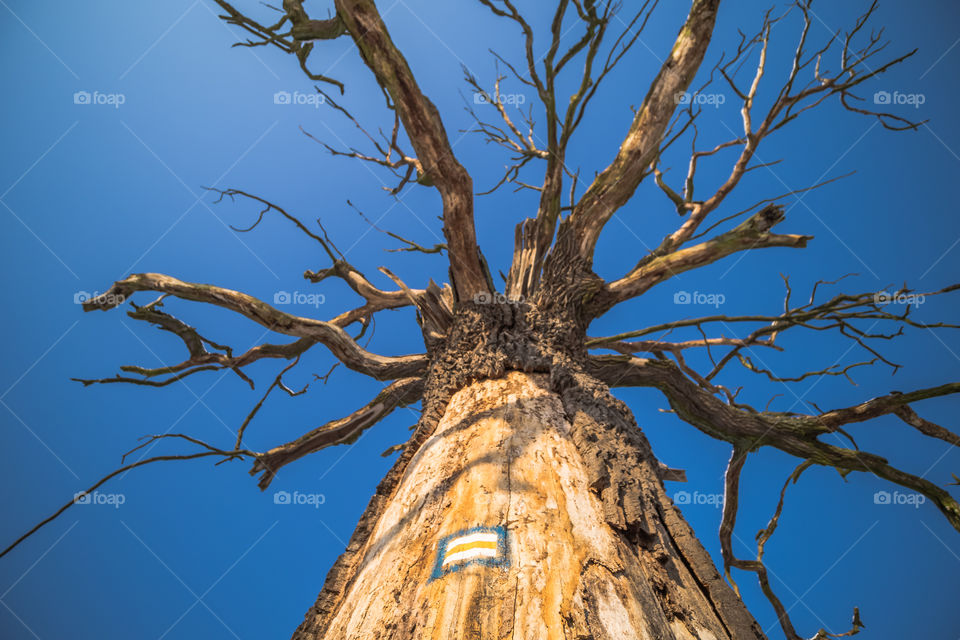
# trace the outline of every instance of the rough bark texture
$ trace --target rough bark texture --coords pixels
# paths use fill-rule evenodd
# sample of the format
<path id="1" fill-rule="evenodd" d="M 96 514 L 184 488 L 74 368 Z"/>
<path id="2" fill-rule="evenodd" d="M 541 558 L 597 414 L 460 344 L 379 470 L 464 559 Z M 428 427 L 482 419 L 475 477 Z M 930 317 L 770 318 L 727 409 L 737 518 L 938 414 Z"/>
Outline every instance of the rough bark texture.
<path id="1" fill-rule="evenodd" d="M 579 255 L 592 260 L 594 248 L 605 223 L 630 199 L 649 169 L 650 164 L 660 151 L 670 120 L 677 109 L 677 96 L 688 89 L 702 62 L 711 39 L 720 0 L 694 0 L 687 20 L 680 32 L 673 47 L 635 115 L 627 135 L 612 163 L 597 175 L 574 209 L 560 233 L 570 233 L 579 245 Z"/>
<path id="2" fill-rule="evenodd" d="M 431 365 L 424 402 L 424 420 L 397 463 L 378 488 L 347 549 L 331 571 L 320 597 L 294 636 L 294 640 L 415 638 L 458 639 L 512 638 L 681 639 L 763 638 L 754 620 L 719 575 L 711 559 L 664 492 L 655 457 L 625 406 L 610 395 L 607 386 L 582 372 L 582 322 L 533 305 L 466 305 L 458 310 L 447 337 L 430 345 Z M 435 571 L 443 539 L 478 527 L 504 528 L 505 547 L 492 564 L 451 564 L 448 571 Z"/>
<path id="3" fill-rule="evenodd" d="M 378 82 L 390 96 L 425 175 L 419 177 L 419 183 L 436 185 L 443 202 L 443 231 L 449 247 L 448 253 L 452 284 L 461 299 L 467 300 L 492 288 L 484 269 L 476 241 L 473 211 L 473 179 L 455 157 L 437 109 L 421 91 L 404 57 L 392 41 L 373 0 L 336 0 L 337 12 L 354 40 L 364 61 L 376 77 Z"/>

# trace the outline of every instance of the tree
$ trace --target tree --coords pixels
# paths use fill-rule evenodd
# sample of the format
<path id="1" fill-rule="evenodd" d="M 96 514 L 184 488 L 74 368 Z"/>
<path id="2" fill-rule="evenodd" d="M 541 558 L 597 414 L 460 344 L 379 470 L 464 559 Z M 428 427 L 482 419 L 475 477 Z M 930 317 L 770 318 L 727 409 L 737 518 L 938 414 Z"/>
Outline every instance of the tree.
<path id="1" fill-rule="evenodd" d="M 141 459 L 123 469 L 167 458 L 249 458 L 264 489 L 283 466 L 325 447 L 350 441 L 398 406 L 423 401 L 423 417 L 362 518 L 352 540 L 295 637 L 408 637 L 423 629 L 455 629 L 451 638 L 574 633 L 582 637 L 763 637 L 735 591 L 730 568 L 755 572 L 789 639 L 800 637 L 772 589 L 763 560 L 763 547 L 776 528 L 787 486 L 812 465 L 870 473 L 927 496 L 959 530 L 960 509 L 947 491 L 868 452 L 826 443 L 826 434 L 847 435 L 846 425 L 893 413 L 924 435 L 957 445 L 956 435 L 916 415 L 912 403 L 957 392 L 957 383 L 885 396 L 814 415 L 761 411 L 748 406 L 719 381 L 727 365 L 736 362 L 761 375 L 786 382 L 817 376 L 845 376 L 854 365 L 812 371 L 782 379 L 747 354 L 757 347 L 776 349 L 779 333 L 796 328 L 838 332 L 869 353 L 867 362 L 893 365 L 876 346 L 907 327 L 954 328 L 891 311 L 876 291 L 823 298 L 819 282 L 807 302 L 794 303 L 789 280 L 783 314 L 692 318 L 603 337 L 588 337 L 590 322 L 675 275 L 754 248 L 804 248 L 810 236 L 774 233 L 785 214 L 776 196 L 738 213 L 720 213 L 725 200 L 750 170 L 763 166 L 756 152 L 763 140 L 830 98 L 893 129 L 915 128 L 917 123 L 868 106 L 861 98 L 872 79 L 911 55 L 879 60 L 885 43 L 866 31 L 873 6 L 841 37 L 816 46 L 808 41 L 809 3 L 796 6 L 802 26 L 791 68 L 779 84 L 765 78 L 767 48 L 782 18 L 767 13 L 758 32 L 718 62 L 710 76 L 742 100 L 743 129 L 726 142 L 702 149 L 696 143 L 703 87 L 690 91 L 709 46 L 719 2 L 697 0 L 609 166 L 585 186 L 568 166 L 567 147 L 599 85 L 634 45 L 655 3 L 615 20 L 617 5 L 560 0 L 551 28 L 547 55 L 536 59 L 533 28 L 510 0 L 480 0 L 498 16 L 521 29 L 526 63 L 499 62 L 540 98 L 542 127 L 505 109 L 499 78 L 491 89 L 470 75 L 467 80 L 498 121 L 476 118 L 479 132 L 514 155 L 501 183 L 539 192 L 539 209 L 516 228 L 513 260 L 500 294 L 474 236 L 472 179 L 455 157 L 437 110 L 422 92 L 371 1 L 337 1 L 335 17 L 313 21 L 296 0 L 286 0 L 280 22 L 264 26 L 220 1 L 226 20 L 251 34 L 244 47 L 274 46 L 294 55 L 313 82 L 344 86 L 309 69 L 316 41 L 351 37 L 396 115 L 388 134 L 370 136 L 371 151 L 330 147 L 331 152 L 388 168 L 398 177 L 394 193 L 413 182 L 440 192 L 445 243 L 430 249 L 392 233 L 410 251 L 446 252 L 450 284 L 413 289 L 385 269 L 397 289 L 382 291 L 348 261 L 328 236 L 268 199 L 235 189 L 220 190 L 222 198 L 255 200 L 264 215 L 284 216 L 321 246 L 332 265 L 304 275 L 313 282 L 339 277 L 363 299 L 363 305 L 328 321 L 291 315 L 243 293 L 151 273 L 129 276 L 84 306 L 88 310 L 115 308 L 140 291 L 161 294 L 128 314 L 181 337 L 190 357 L 175 368 L 123 367 L 124 375 L 80 382 L 163 386 L 205 370 L 228 369 L 245 378 L 244 367 L 266 357 L 291 361 L 266 390 L 296 394 L 282 380 L 304 352 L 320 343 L 351 370 L 392 383 L 363 408 L 264 453 L 243 448 L 243 433 L 263 402 L 253 408 L 232 449 L 217 447 L 181 433 L 155 436 L 190 441 L 199 453 Z M 627 407 L 611 396 L 610 387 L 634 385 L 659 389 L 680 418 L 732 446 L 720 536 L 729 587 L 664 491 L 663 480 L 681 476 L 657 462 Z M 591 269 L 600 232 L 644 180 L 653 180 L 683 222 L 622 277 L 605 282 Z M 798 458 L 770 524 L 760 535 L 756 560 L 743 560 L 732 553 L 740 473 L 750 453 L 767 445 Z M 162 309 L 167 297 L 221 306 L 294 340 L 235 354 Z M 426 353 L 391 358 L 370 352 L 359 343 L 376 312 L 405 306 L 417 308 Z M 692 141 L 693 151 L 683 185 L 673 187 L 660 157 L 679 141 Z M 698 167 L 733 151 L 729 177 L 715 190 L 695 190 Z M 685 354 L 700 349 L 723 352 L 706 372 L 696 370 Z M 695 329 L 700 337 L 674 342 L 648 338 L 669 330 Z M 358 127 L 358 120 L 318 85 L 319 95 Z M 722 337 L 723 324 L 752 328 L 743 338 Z M 572 25 L 581 37 L 568 49 L 561 36 Z M 949 293 L 955 286 L 931 292 L 896 291 L 898 297 Z M 539 185 L 528 182 L 541 160 L 546 167 Z M 894 327 L 889 333 L 873 332 L 878 320 Z M 862 626 L 855 611 L 852 634 Z"/>

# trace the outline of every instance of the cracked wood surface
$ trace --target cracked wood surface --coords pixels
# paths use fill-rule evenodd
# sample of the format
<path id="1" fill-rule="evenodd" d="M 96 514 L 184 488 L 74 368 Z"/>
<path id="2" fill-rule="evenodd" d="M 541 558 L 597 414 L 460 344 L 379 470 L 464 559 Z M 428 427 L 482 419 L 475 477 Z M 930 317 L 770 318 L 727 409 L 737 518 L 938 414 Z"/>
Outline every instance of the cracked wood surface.
<path id="1" fill-rule="evenodd" d="M 573 428 L 558 394 L 550 390 L 548 375 L 511 372 L 502 378 L 477 381 L 454 394 L 434 433 L 411 458 L 387 506 L 359 551 L 360 560 L 329 616 L 310 612 L 294 639 L 347 638 L 359 640 L 417 638 L 436 640 L 504 638 L 556 640 L 571 638 L 619 639 L 712 640 L 736 637 L 719 618 L 705 585 L 719 576 L 694 576 L 692 570 L 710 557 L 699 547 L 702 558 L 690 558 L 686 526 L 657 481 L 660 499 L 651 506 L 653 528 L 641 546 L 610 525 L 583 458 L 571 435 Z M 440 539 L 478 526 L 506 528 L 508 561 L 506 566 L 469 565 L 436 578 L 432 576 Z"/>

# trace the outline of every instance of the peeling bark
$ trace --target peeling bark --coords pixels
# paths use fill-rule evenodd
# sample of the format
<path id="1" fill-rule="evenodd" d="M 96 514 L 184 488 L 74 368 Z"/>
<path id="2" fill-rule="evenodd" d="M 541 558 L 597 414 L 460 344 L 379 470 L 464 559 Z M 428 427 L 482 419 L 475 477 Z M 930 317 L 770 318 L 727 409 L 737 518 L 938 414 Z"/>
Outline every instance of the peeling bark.
<path id="1" fill-rule="evenodd" d="M 476 380 L 453 394 L 434 430 L 422 426 L 415 449 L 409 448 L 377 493 L 345 555 L 335 566 L 317 603 L 293 637 L 297 640 L 328 638 L 384 639 L 389 638 L 599 638 L 718 639 L 763 637 L 754 620 L 726 584 L 666 494 L 658 475 L 658 464 L 625 407 L 613 398 L 603 384 L 583 374 L 572 374 L 558 387 L 559 376 L 511 371 L 501 377 Z M 440 540 L 478 527 L 503 527 L 506 547 L 494 564 L 452 564 L 448 573 L 435 574 Z"/>

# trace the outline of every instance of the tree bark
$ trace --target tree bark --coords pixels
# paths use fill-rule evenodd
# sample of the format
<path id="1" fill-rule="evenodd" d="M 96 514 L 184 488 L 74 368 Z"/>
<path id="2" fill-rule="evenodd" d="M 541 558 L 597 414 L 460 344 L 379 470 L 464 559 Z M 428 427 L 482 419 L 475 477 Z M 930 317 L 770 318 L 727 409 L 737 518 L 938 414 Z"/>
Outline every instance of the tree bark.
<path id="1" fill-rule="evenodd" d="M 500 377 L 477 380 L 453 393 L 434 429 L 419 431 L 375 495 L 346 552 L 331 572 L 319 600 L 294 635 L 294 640 L 479 639 L 635 639 L 701 640 L 764 638 L 755 621 L 718 573 L 712 561 L 668 497 L 656 472 L 659 466 L 628 412 L 598 381 L 579 373 L 560 386 L 553 375 L 510 371 Z"/>

